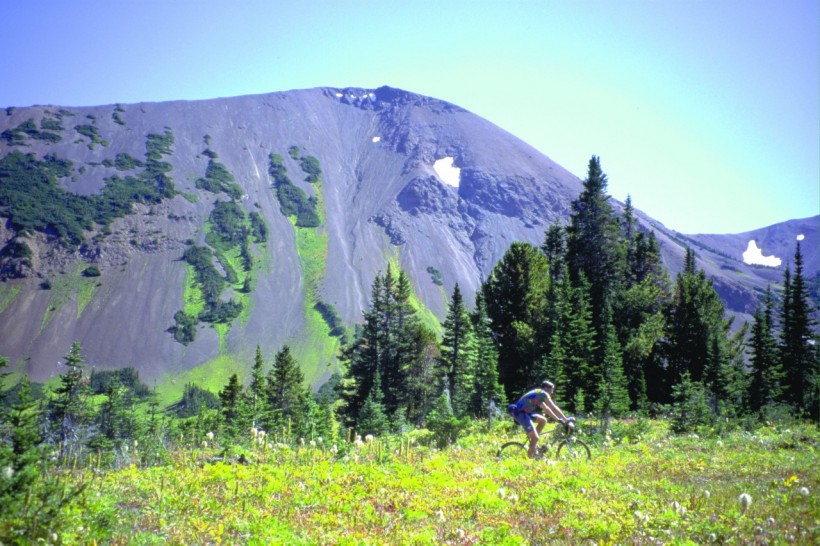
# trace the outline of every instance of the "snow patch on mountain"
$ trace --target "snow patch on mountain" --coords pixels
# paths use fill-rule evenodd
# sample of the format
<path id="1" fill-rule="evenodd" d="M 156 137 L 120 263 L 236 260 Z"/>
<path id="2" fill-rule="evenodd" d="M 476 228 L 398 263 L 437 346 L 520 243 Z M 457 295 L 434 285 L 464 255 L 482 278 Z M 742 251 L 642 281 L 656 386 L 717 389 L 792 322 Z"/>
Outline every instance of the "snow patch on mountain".
<path id="1" fill-rule="evenodd" d="M 448 185 L 458 188 L 460 184 L 460 179 L 461 169 L 453 165 L 454 159 L 453 157 L 445 157 L 436 161 L 433 166 L 434 169 L 439 178 Z"/>
<path id="2" fill-rule="evenodd" d="M 781 258 L 774 256 L 764 256 L 761 249 L 757 247 L 756 241 L 753 239 L 748 242 L 747 250 L 743 254 L 744 263 L 752 265 L 760 265 L 774 267 L 780 266 L 782 262 Z"/>

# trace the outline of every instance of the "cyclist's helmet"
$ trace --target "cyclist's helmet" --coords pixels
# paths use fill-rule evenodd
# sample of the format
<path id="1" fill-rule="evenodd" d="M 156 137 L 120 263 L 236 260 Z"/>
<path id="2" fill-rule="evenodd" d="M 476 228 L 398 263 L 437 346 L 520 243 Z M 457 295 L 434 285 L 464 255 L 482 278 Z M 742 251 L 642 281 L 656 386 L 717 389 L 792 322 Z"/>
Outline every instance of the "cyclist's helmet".
<path id="1" fill-rule="evenodd" d="M 554 390 L 554 385 L 551 381 L 544 380 L 541 384 L 541 388 L 545 390 Z"/>

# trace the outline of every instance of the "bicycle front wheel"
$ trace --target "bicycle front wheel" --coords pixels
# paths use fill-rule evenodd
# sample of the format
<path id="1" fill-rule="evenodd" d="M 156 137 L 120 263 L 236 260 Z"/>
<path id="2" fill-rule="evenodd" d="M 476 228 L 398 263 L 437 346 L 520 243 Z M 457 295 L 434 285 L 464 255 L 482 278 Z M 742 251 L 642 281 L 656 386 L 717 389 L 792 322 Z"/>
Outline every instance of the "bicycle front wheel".
<path id="1" fill-rule="evenodd" d="M 583 441 L 574 437 L 563 438 L 557 442 L 557 446 L 556 459 L 563 460 L 591 459 L 591 452 L 587 444 Z"/>
<path id="2" fill-rule="evenodd" d="M 528 455 L 528 445 L 524 443 L 513 441 L 504 444 L 497 450 L 496 458 L 499 460 L 515 458 L 526 458 Z"/>

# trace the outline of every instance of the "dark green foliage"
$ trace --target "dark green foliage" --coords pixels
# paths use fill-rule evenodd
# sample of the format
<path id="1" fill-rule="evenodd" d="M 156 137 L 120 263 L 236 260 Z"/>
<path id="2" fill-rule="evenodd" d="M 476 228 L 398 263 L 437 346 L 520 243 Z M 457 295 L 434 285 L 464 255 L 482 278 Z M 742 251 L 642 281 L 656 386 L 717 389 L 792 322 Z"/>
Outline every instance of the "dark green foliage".
<path id="1" fill-rule="evenodd" d="M 94 145 L 99 144 L 104 147 L 108 147 L 108 142 L 101 137 L 96 126 L 87 124 L 77 125 L 73 129 L 90 140 L 89 148 L 93 149 Z"/>
<path id="2" fill-rule="evenodd" d="M 64 129 L 59 120 L 48 118 L 43 118 L 40 123 L 40 129 L 48 131 L 63 131 Z"/>
<path id="3" fill-rule="evenodd" d="M 301 168 L 308 176 L 306 179 L 307 182 L 314 183 L 321 181 L 321 177 L 322 171 L 318 159 L 312 156 L 301 157 L 300 164 Z"/>
<path id="4" fill-rule="evenodd" d="M 235 246 L 243 243 L 249 234 L 246 225 L 246 214 L 239 204 L 234 201 L 217 201 L 209 217 L 209 222 L 211 226 L 211 230 L 206 239 L 209 244 L 219 251 L 224 252 Z"/>
<path id="5" fill-rule="evenodd" d="M 197 281 L 203 293 L 203 296 L 206 302 L 213 302 L 217 301 L 225 285 L 225 280 L 218 272 L 212 261 L 212 251 L 207 247 L 194 246 L 187 249 L 184 254 L 184 258 L 194 269 Z"/>
<path id="6" fill-rule="evenodd" d="M 341 337 L 345 335 L 345 328 L 342 320 L 337 311 L 333 305 L 320 300 L 313 307 L 318 311 L 331 330 L 329 335 L 337 337 Z"/>
<path id="7" fill-rule="evenodd" d="M 443 286 L 442 276 L 441 272 L 432 266 L 428 266 L 426 270 L 431 275 L 431 279 L 433 283 L 439 286 Z"/>
<path id="8" fill-rule="evenodd" d="M 441 342 L 441 354 L 437 362 L 438 372 L 442 378 L 444 386 L 449 395 L 453 414 L 460 418 L 467 414 L 474 381 L 476 353 L 476 342 L 469 315 L 465 307 L 459 286 L 456 284 L 449 304 L 446 318 L 443 325 L 443 338 Z"/>
<path id="9" fill-rule="evenodd" d="M 84 430 L 91 420 L 92 410 L 90 405 L 88 383 L 84 367 L 84 361 L 79 343 L 74 342 L 69 353 L 65 358 L 65 366 L 68 370 L 60 376 L 60 384 L 54 391 L 47 404 L 48 419 L 55 432 L 57 442 L 68 444 L 76 444 L 83 436 Z"/>
<path id="10" fill-rule="evenodd" d="M 92 265 L 84 269 L 83 273 L 83 276 L 88 277 L 99 277 L 101 274 L 100 269 L 96 266 Z"/>
<path id="11" fill-rule="evenodd" d="M 174 336 L 175 340 L 185 345 L 186 345 L 194 341 L 196 336 L 196 328 L 198 324 L 198 318 L 187 314 L 180 310 L 174 316 L 175 324 L 169 330 Z"/>
<path id="12" fill-rule="evenodd" d="M 504 391 L 499 383 L 498 370 L 498 353 L 492 338 L 492 331 L 483 296 L 479 289 L 475 296 L 475 308 L 470 316 L 475 337 L 474 383 L 468 408 L 469 413 L 478 416 L 485 416 L 491 418 L 494 414 L 494 409 L 503 406 L 505 400 Z"/>
<path id="13" fill-rule="evenodd" d="M 543 359 L 546 344 L 540 327 L 546 314 L 546 296 L 549 286 L 548 264 L 544 255 L 534 246 L 524 242 L 514 242 L 481 287 L 492 326 L 493 336 L 499 350 L 499 377 L 509 399 L 517 398 L 536 381 L 537 364 Z"/>
<path id="14" fill-rule="evenodd" d="M 287 216 L 296 216 L 296 225 L 300 227 L 316 227 L 320 225 L 320 221 L 313 205 L 303 190 L 291 184 L 280 184 L 276 189 L 282 213 Z"/>
<path id="15" fill-rule="evenodd" d="M 125 121 L 122 118 L 119 111 L 115 111 L 112 113 L 112 117 L 113 121 L 119 125 L 124 126 L 126 125 Z"/>
<path id="16" fill-rule="evenodd" d="M 298 147 L 294 145 L 293 145 L 289 148 L 288 152 L 291 158 L 295 160 L 298 160 L 300 155 L 300 151 Z"/>
<path id="17" fill-rule="evenodd" d="M 32 252 L 26 243 L 17 239 L 11 239 L 0 251 L 0 257 L 6 257 L 18 259 L 26 259 L 32 257 Z"/>
<path id="18" fill-rule="evenodd" d="M 219 406 L 219 400 L 217 395 L 194 384 L 189 383 L 184 386 L 183 396 L 180 401 L 169 407 L 178 417 L 185 418 L 197 415 L 203 408 L 210 409 L 217 409 Z"/>
<path id="19" fill-rule="evenodd" d="M 239 431 L 239 422 L 242 412 L 242 387 L 237 374 L 233 374 L 230 378 L 228 383 L 219 394 L 220 407 L 226 428 L 230 436 L 235 437 Z"/>
<path id="20" fill-rule="evenodd" d="M 176 194 L 173 181 L 163 173 L 148 170 L 135 177 L 130 176 L 123 180 L 116 176 L 107 179 L 102 192 L 97 195 L 83 196 L 62 190 L 56 179 L 71 176 L 73 166 L 72 162 L 49 155 L 38 161 L 33 155 L 14 152 L 0 160 L 0 204 L 2 215 L 9 218 L 11 226 L 20 233 L 38 231 L 56 236 L 67 247 L 74 248 L 82 242 L 86 230 L 92 229 L 94 223 L 106 227 L 116 218 L 130 214 L 134 202 L 155 204 Z M 162 164 L 148 162 L 155 167 Z"/>
<path id="21" fill-rule="evenodd" d="M 37 129 L 33 119 L 29 119 L 15 128 L 6 130 L 0 135 L 9 145 L 24 145 L 27 136 L 38 140 L 42 140 L 53 143 L 61 141 L 62 137 L 58 134 L 45 130 L 41 131 Z M 57 121 L 56 126 L 52 120 L 41 120 L 41 129 L 57 128 L 52 130 L 63 130 Z"/>
<path id="22" fill-rule="evenodd" d="M 138 167 L 143 167 L 144 163 L 132 157 L 126 153 L 118 153 L 113 164 L 116 169 L 122 171 L 126 171 L 134 169 Z"/>
<path id="23" fill-rule="evenodd" d="M 113 387 L 118 385 L 128 390 L 135 396 L 141 398 L 147 398 L 151 393 L 151 389 L 140 380 L 138 370 L 132 367 L 128 367 L 115 370 L 106 370 L 100 371 L 92 370 L 89 380 L 89 388 L 92 394 L 98 395 L 106 393 Z"/>
<path id="24" fill-rule="evenodd" d="M 232 300 L 227 302 L 218 300 L 214 302 L 209 302 L 209 306 L 201 312 L 198 318 L 200 321 L 210 323 L 229 323 L 239 316 L 243 308 L 241 303 Z"/>
<path id="25" fill-rule="evenodd" d="M 272 367 L 267 377 L 266 390 L 265 392 L 269 411 L 266 424 L 271 428 L 285 427 L 289 422 L 298 424 L 305 412 L 307 399 L 307 390 L 304 384 L 304 376 L 297 362 L 291 354 L 289 346 L 285 345 L 277 354 Z"/>
<path id="26" fill-rule="evenodd" d="M 242 190 L 240 186 L 235 183 L 235 178 L 227 169 L 224 165 L 211 159 L 207 165 L 205 177 L 201 178 L 196 181 L 196 187 L 215 193 L 223 192 L 235 199 L 240 199 L 242 196 Z"/>
<path id="27" fill-rule="evenodd" d="M 216 159 L 218 156 L 218 154 L 209 148 L 208 148 L 202 152 L 202 156 L 203 155 L 210 158 L 211 159 Z"/>
<path id="28" fill-rule="evenodd" d="M 250 234 L 256 243 L 265 243 L 268 239 L 269 230 L 262 215 L 255 211 L 252 211 L 249 215 L 251 226 Z"/>
<path id="29" fill-rule="evenodd" d="M 816 326 L 808 290 L 803 273 L 803 260 L 800 243 L 798 240 L 794 257 L 794 274 L 788 266 L 784 274 L 784 290 L 781 316 L 780 355 L 786 382 L 784 395 L 785 401 L 793 407 L 796 412 L 809 415 L 815 420 L 820 419 L 820 351 L 817 346 L 818 337 L 814 330 Z"/>

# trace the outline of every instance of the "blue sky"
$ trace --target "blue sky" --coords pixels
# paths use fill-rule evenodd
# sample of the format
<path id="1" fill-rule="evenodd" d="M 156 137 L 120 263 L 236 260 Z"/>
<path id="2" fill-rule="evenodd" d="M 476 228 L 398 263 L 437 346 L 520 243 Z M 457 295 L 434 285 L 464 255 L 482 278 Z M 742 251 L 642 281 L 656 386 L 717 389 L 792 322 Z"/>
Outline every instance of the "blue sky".
<path id="1" fill-rule="evenodd" d="M 815 0 L 648 0 L 600 1 L 502 0 L 392 1 L 167 0 L 19 0 L 0 3 L 3 44 L 0 54 L 0 107 L 45 104 L 74 106 L 186 99 L 192 100 L 326 86 L 375 88 L 384 84 L 446 100 L 470 110 L 521 138 L 582 178 L 590 155 L 598 155 L 609 178 L 609 194 L 622 201 L 630 194 L 634 205 L 671 228 L 686 233 L 735 233 L 820 213 L 820 3 Z"/>

